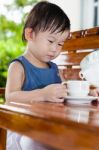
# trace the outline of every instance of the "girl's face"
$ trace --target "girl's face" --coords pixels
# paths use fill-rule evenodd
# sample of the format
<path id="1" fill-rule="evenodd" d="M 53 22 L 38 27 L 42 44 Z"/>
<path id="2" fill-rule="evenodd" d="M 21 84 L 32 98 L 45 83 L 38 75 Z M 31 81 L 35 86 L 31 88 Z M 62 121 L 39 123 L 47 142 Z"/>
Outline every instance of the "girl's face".
<path id="1" fill-rule="evenodd" d="M 50 33 L 50 31 L 41 32 L 41 31 L 36 34 L 33 31 L 32 40 L 28 41 L 29 47 L 28 47 L 31 52 L 31 53 L 33 56 L 34 57 L 39 61 L 41 62 L 45 62 L 45 63 L 50 61 L 51 60 L 55 59 L 60 53 L 65 40 L 66 40 L 69 34 L 69 30 L 68 30 L 64 32 L 58 32 L 60 33 L 54 32 L 55 33 Z"/>

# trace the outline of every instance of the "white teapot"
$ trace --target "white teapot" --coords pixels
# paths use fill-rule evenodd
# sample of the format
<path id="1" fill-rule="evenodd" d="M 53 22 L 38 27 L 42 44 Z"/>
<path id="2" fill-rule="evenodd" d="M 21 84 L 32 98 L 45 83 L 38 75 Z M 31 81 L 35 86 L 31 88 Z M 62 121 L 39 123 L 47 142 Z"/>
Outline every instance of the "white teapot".
<path id="1" fill-rule="evenodd" d="M 79 73 L 80 78 L 82 79 L 86 79 L 90 84 L 95 86 L 98 87 L 99 87 L 99 50 L 98 50 L 96 51 L 95 51 L 89 54 L 82 60 L 80 64 L 81 70 Z"/>

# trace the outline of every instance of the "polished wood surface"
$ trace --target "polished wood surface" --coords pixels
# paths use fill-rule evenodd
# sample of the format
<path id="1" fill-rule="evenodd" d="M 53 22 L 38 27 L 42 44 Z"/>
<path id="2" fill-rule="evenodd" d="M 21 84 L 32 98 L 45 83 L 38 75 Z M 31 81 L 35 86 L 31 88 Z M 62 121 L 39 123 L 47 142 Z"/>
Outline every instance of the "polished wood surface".
<path id="1" fill-rule="evenodd" d="M 99 48 L 99 27 L 96 27 L 88 29 L 72 32 L 71 31 L 70 36 L 68 41 L 66 41 L 63 47 L 63 51 L 67 50 L 69 51 L 73 51 L 83 49 L 89 49 L 93 48 L 94 49 Z"/>
<path id="2" fill-rule="evenodd" d="M 0 150 L 6 150 L 6 130 L 2 128 L 0 128 Z M 5 89 L 4 87 L 0 87 L 0 97 L 3 97 L 4 99 Z M 1 104 L 1 100 L 0 102 Z M 2 103 L 3 103 L 3 102 L 2 101 Z"/>
<path id="3" fill-rule="evenodd" d="M 0 150 L 6 150 L 6 133 L 7 133 L 5 129 L 4 128 L 0 128 Z M 0 119 L 0 121 L 1 121 L 1 120 Z"/>
<path id="4" fill-rule="evenodd" d="M 94 105 L 90 103 L 91 104 L 73 105 L 67 103 L 67 102 L 63 103 L 59 103 L 39 102 L 40 103 L 35 102 L 34 104 L 23 104 L 13 103 L 8 106 L 9 105 L 0 105 L 0 127 L 14 131 L 27 136 L 35 140 L 44 144 L 46 144 L 51 147 L 58 149 L 65 150 L 77 150 L 83 149 L 84 150 L 88 149 L 89 150 L 98 150 L 99 148 L 99 143 L 98 145 L 99 137 L 99 110 L 98 103 L 94 101 Z"/>

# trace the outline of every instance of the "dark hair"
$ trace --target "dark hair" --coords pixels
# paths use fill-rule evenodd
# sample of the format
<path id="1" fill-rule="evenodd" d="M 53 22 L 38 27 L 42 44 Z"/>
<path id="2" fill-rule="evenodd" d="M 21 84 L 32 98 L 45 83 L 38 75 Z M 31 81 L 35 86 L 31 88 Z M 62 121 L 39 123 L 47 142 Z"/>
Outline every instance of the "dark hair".
<path id="1" fill-rule="evenodd" d="M 32 9 L 27 17 L 23 30 L 22 39 L 24 41 L 26 41 L 25 36 L 25 28 L 32 28 L 33 31 L 37 33 L 39 31 L 44 31 L 48 30 L 52 32 L 51 33 L 55 32 L 57 30 L 58 32 L 62 32 L 66 30 L 66 29 L 69 30 L 70 28 L 70 21 L 68 17 L 60 7 L 55 4 L 43 1 L 38 3 L 32 8 Z"/>

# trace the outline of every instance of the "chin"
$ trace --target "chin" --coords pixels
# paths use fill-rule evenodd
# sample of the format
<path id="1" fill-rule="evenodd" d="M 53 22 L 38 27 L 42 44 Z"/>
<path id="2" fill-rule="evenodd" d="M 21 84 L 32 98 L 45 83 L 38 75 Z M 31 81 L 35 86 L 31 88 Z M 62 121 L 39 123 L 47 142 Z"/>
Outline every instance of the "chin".
<path id="1" fill-rule="evenodd" d="M 42 63 L 47 63 L 51 60 L 42 60 Z"/>
<path id="2" fill-rule="evenodd" d="M 44 60 L 42 60 L 46 63 L 50 61 L 52 60 L 47 58 Z"/>
<path id="3" fill-rule="evenodd" d="M 47 60 L 43 62 L 47 63 L 52 60 Z"/>

